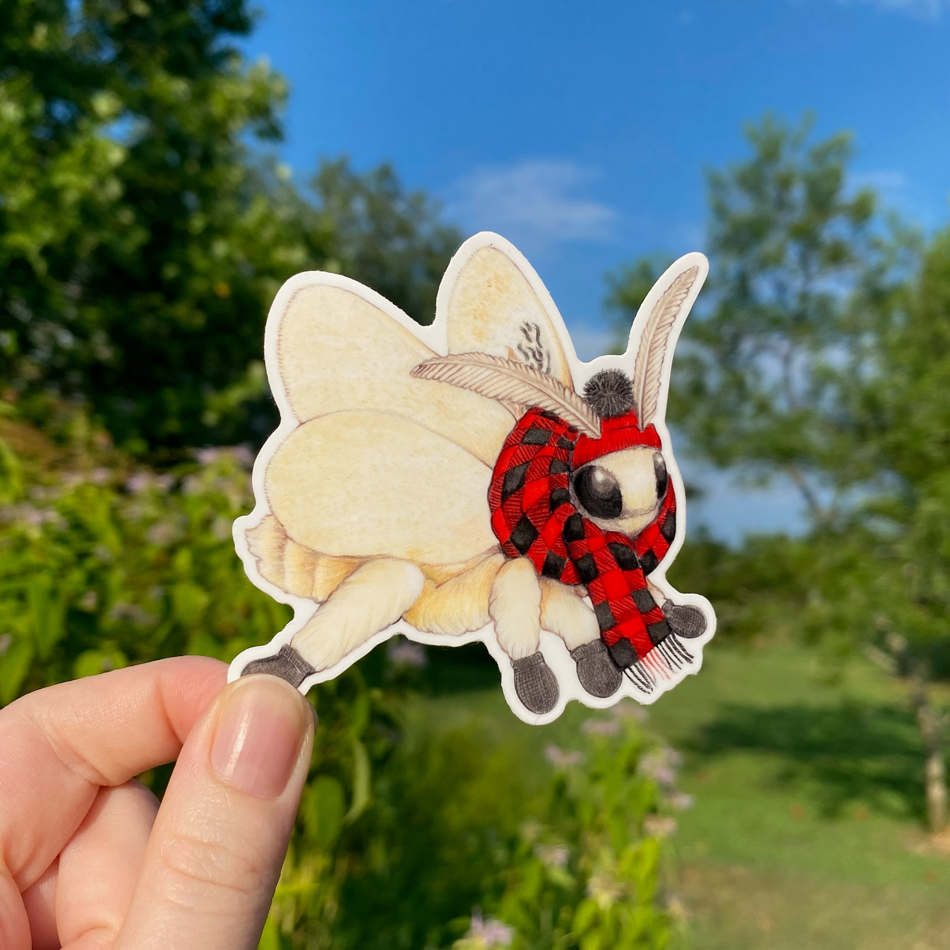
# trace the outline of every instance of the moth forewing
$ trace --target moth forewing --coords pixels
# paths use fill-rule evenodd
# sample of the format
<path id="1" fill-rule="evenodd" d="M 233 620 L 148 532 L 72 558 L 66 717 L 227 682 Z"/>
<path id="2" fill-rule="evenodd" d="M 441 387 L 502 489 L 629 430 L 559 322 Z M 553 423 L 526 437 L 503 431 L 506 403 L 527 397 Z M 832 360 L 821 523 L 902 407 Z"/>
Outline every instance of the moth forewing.
<path id="1" fill-rule="evenodd" d="M 334 275 L 305 275 L 312 278 L 290 293 L 283 312 L 277 315 L 270 366 L 296 422 L 301 423 L 317 417 L 348 410 L 374 410 L 400 416 L 432 429 L 491 465 L 511 424 L 510 416 L 502 408 L 462 390 L 445 387 L 439 391 L 410 375 L 413 366 L 437 354 L 422 336 L 432 328 L 418 326 L 394 306 L 356 282 Z"/>
<path id="2" fill-rule="evenodd" d="M 453 258 L 440 285 L 437 304 L 437 320 L 445 317 L 447 353 L 479 352 L 516 360 L 547 374 L 569 388 L 573 388 L 572 365 L 576 360 L 563 320 L 549 292 L 532 266 L 514 246 L 497 234 L 482 233 L 465 242 Z"/>

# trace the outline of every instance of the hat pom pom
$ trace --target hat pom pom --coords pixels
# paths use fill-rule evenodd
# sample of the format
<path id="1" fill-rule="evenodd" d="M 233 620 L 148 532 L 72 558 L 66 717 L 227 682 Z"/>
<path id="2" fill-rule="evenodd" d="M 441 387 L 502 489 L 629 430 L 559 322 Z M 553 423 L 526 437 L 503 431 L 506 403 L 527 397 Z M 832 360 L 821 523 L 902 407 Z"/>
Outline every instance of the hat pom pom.
<path id="1" fill-rule="evenodd" d="M 602 420 L 622 415 L 633 409 L 634 401 L 632 382 L 626 374 L 619 370 L 611 369 L 598 372 L 588 380 L 584 388 L 584 399 Z"/>

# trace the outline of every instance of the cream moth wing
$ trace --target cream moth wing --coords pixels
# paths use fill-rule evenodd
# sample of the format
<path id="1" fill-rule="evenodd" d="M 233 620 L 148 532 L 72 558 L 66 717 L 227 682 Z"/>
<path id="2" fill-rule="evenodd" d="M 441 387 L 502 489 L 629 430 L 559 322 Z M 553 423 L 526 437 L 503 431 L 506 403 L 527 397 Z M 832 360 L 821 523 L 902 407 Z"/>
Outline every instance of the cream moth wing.
<path id="1" fill-rule="evenodd" d="M 481 352 L 521 361 L 554 377 L 572 389 L 571 361 L 574 356 L 571 341 L 556 306 L 532 267 L 514 247 L 493 235 L 492 243 L 467 241 L 452 261 L 440 289 L 437 310 L 446 313 L 448 353 Z"/>
<path id="2" fill-rule="evenodd" d="M 634 325 L 627 354 L 583 364 L 577 359 L 562 318 L 537 274 L 515 248 L 495 234 L 483 233 L 468 240 L 453 259 L 440 286 L 435 322 L 423 328 L 373 291 L 338 275 L 316 272 L 295 276 L 282 287 L 269 314 L 265 337 L 265 362 L 282 421 L 258 456 L 254 471 L 255 510 L 235 523 L 235 543 L 252 582 L 295 609 L 294 619 L 270 644 L 244 651 L 232 664 L 230 677 L 261 670 L 283 675 L 303 690 L 337 675 L 396 631 L 422 643 L 459 644 L 482 640 L 498 663 L 507 700 L 520 719 L 536 723 L 554 720 L 571 698 L 601 708 L 628 694 L 647 703 L 699 665 L 692 656 L 649 684 L 619 677 L 616 686 L 590 675 L 593 659 L 608 673 L 613 669 L 602 636 L 603 613 L 571 570 L 557 578 L 499 537 L 500 504 L 491 502 L 501 452 L 529 409 L 557 418 L 590 448 L 601 435 L 601 420 L 573 386 L 615 366 L 631 372 L 635 350 L 658 300 L 670 310 L 670 270 L 646 300 Z M 649 387 L 673 492 L 682 500 L 683 490 L 661 419 L 673 342 L 702 281 L 695 278 L 659 331 L 670 344 L 654 347 Z M 712 636 L 714 615 L 702 597 L 678 594 L 664 582 L 661 565 L 649 585 L 681 609 L 699 610 L 705 627 L 690 643 L 698 648 Z M 644 452 L 661 449 L 613 453 L 643 483 Z M 673 538 L 662 561 L 667 564 L 681 543 L 684 523 L 680 502 Z"/>

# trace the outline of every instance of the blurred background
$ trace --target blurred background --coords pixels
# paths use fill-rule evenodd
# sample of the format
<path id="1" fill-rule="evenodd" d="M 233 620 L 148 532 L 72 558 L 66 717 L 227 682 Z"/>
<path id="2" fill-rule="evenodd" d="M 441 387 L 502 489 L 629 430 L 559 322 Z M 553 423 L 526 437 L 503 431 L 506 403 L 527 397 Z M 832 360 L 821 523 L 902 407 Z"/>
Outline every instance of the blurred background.
<path id="1" fill-rule="evenodd" d="M 712 272 L 674 361 L 670 422 L 689 490 L 690 536 L 669 577 L 678 588 L 707 594 L 721 619 L 701 672 L 647 709 L 626 702 L 608 715 L 572 706 L 554 726 L 531 729 L 508 711 L 484 648 L 425 649 L 398 637 L 312 696 L 321 721 L 310 779 L 262 948 L 438 950 L 659 948 L 929 950 L 950 947 L 950 857 L 945 759 L 950 673 L 950 5 L 944 0 L 687 0 L 673 4 L 623 3 L 269 0 L 6 0 L 0 7 L 0 705 L 44 685 L 186 651 L 228 658 L 277 632 L 289 614 L 247 582 L 230 540 L 231 521 L 250 509 L 250 462 L 276 421 L 261 362 L 263 319 L 279 285 L 301 269 L 331 269 L 365 282 L 426 324 L 444 266 L 464 237 L 482 228 L 501 232 L 526 252 L 562 310 L 582 359 L 623 348 L 632 317 L 656 276 L 681 252 L 704 250 Z M 143 777 L 160 794 L 168 769 Z"/>

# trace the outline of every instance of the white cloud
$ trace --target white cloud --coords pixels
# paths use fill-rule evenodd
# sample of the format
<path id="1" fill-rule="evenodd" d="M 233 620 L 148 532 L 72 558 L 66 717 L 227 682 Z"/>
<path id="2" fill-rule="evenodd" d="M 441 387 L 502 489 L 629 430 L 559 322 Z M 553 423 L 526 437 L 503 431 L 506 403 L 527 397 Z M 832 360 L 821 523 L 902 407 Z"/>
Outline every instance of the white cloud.
<path id="1" fill-rule="evenodd" d="M 943 12 L 950 9 L 950 0 L 838 0 L 839 3 L 856 2 L 872 3 L 881 10 L 902 13 L 927 21 L 936 21 L 941 19 Z"/>
<path id="2" fill-rule="evenodd" d="M 901 171 L 895 170 L 870 170 L 861 172 L 854 172 L 849 177 L 849 187 L 855 190 L 862 187 L 870 188 L 878 194 L 884 207 L 897 211 L 908 220 L 926 228 L 937 227 L 942 222 L 942 208 L 927 200 L 913 180 Z"/>
<path id="3" fill-rule="evenodd" d="M 875 171 L 857 172 L 851 174 L 851 184 L 857 188 L 870 188 L 877 191 L 893 193 L 907 191 L 910 185 L 909 179 L 903 172 L 895 170 L 873 170 Z"/>
<path id="4" fill-rule="evenodd" d="M 610 207 L 583 194 L 583 189 L 597 176 L 593 171 L 570 160 L 537 159 L 523 161 L 513 165 L 480 167 L 457 181 L 446 213 L 471 228 L 498 231 L 524 249 L 540 250 L 555 243 L 574 241 L 601 241 L 611 238 L 616 212 Z"/>

